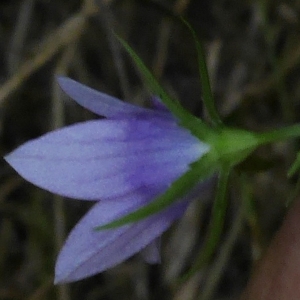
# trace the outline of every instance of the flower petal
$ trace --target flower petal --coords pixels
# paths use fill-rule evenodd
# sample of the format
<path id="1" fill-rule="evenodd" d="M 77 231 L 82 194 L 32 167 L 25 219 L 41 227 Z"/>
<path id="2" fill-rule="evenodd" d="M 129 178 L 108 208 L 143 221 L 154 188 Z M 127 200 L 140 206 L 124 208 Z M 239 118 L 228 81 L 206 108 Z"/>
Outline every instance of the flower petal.
<path id="1" fill-rule="evenodd" d="M 144 108 L 128 103 L 122 101 L 114 97 L 110 96 L 106 94 L 93 89 L 67 77 L 58 77 L 57 81 L 64 92 L 68 95 L 79 104 L 84 107 L 93 112 L 101 116 L 112 118 L 119 117 L 123 118 L 127 115 L 142 114 L 148 113 L 153 114 L 161 114 L 153 110 Z M 171 115 L 168 111 L 163 113 L 167 115 Z"/>
<path id="2" fill-rule="evenodd" d="M 160 248 L 161 246 L 161 238 L 159 237 L 153 241 L 143 249 L 141 251 L 141 253 L 140 253 L 145 261 L 150 264 L 157 264 L 161 262 Z"/>
<path id="3" fill-rule="evenodd" d="M 107 117 L 113 117 L 118 115 L 139 113 L 144 112 L 143 108 L 124 102 L 116 98 L 95 90 L 69 78 L 63 77 L 58 77 L 57 81 L 64 92 L 67 94 L 80 105 L 99 115 Z"/>
<path id="4" fill-rule="evenodd" d="M 151 101 L 155 109 L 160 110 L 165 112 L 169 112 L 168 108 L 167 108 L 158 96 L 154 96 L 154 94 L 151 98 Z"/>
<path id="5" fill-rule="evenodd" d="M 28 142 L 4 158 L 25 178 L 38 186 L 54 193 L 72 198 L 90 200 L 108 199 L 124 195 L 142 187 L 159 186 L 162 190 L 174 180 L 188 170 L 188 165 L 200 157 L 207 151 L 208 147 L 195 138 L 187 131 L 169 124 L 157 124 L 152 122 L 140 120 L 133 123 L 138 126 L 135 131 L 129 120 L 123 122 L 119 120 L 98 120 L 75 125 L 58 130 L 45 135 L 38 139 Z"/>
<path id="6" fill-rule="evenodd" d="M 79 280 L 88 277 L 112 267 L 120 263 L 147 246 L 158 237 L 178 218 L 183 214 L 189 202 L 181 202 L 174 205 L 168 209 L 139 222 L 128 225 L 115 229 L 99 231 L 94 230 L 95 227 L 103 225 L 114 219 L 118 218 L 138 208 L 156 194 L 155 190 L 147 195 L 140 193 L 135 193 L 130 196 L 117 201 L 103 202 L 98 202 L 83 218 L 76 226 L 70 234 L 62 250 L 59 255 L 56 265 L 55 283 L 69 282 Z"/>

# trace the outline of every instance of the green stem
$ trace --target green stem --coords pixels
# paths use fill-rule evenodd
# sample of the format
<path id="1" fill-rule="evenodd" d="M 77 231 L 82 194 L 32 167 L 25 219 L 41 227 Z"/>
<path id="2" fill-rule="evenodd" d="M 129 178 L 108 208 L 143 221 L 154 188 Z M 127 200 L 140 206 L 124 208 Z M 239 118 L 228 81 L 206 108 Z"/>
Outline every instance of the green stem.
<path id="1" fill-rule="evenodd" d="M 284 140 L 291 138 L 300 137 L 300 124 L 296 124 L 287 127 L 273 130 L 269 132 L 259 133 L 257 136 L 261 145 Z"/>

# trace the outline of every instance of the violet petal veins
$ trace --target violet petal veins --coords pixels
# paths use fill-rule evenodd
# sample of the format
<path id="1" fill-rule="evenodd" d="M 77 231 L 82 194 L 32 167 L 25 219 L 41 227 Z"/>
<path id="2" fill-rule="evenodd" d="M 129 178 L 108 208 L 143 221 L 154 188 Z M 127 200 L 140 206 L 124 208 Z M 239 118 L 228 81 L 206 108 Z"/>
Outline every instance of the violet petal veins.
<path id="1" fill-rule="evenodd" d="M 198 160 L 210 150 L 209 146 L 195 137 L 186 129 L 180 127 L 170 113 L 158 105 L 156 109 L 147 109 L 123 102 L 115 98 L 99 92 L 67 78 L 59 78 L 59 83 L 64 91 L 81 105 L 107 119 L 83 122 L 54 131 L 34 140 L 27 142 L 5 157 L 6 161 L 24 178 L 34 184 L 53 193 L 76 199 L 99 201 L 77 225 L 70 234 L 57 260 L 55 283 L 75 281 L 98 273 L 118 264 L 141 250 L 148 256 L 148 261 L 159 262 L 159 237 L 175 220 L 182 216 L 189 202 L 188 198 L 174 204 L 168 208 L 141 221 L 114 229 L 95 232 L 94 227 L 103 225 L 134 211 L 148 203 L 168 188 L 172 182 L 189 170 L 189 165 Z"/>

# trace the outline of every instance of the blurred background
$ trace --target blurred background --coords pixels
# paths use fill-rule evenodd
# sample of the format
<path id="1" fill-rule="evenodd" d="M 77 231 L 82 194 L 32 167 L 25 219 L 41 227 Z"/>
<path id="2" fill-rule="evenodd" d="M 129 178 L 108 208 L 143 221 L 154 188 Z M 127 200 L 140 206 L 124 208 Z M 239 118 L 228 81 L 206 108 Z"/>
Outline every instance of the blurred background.
<path id="1" fill-rule="evenodd" d="M 74 103 L 61 92 L 55 81 L 56 75 L 66 75 L 97 89 L 139 105 L 150 105 L 148 92 L 133 64 L 112 34 L 113 29 L 135 49 L 166 89 L 194 114 L 206 118 L 202 105 L 196 53 L 192 37 L 176 16 L 182 15 L 190 22 L 204 45 L 213 91 L 218 108 L 226 124 L 256 131 L 262 131 L 298 122 L 300 114 L 300 1 L 294 0 L 135 0 L 63 0 L 35 0 L 11 1 L 1 0 L 0 6 L 0 147 L 2 156 L 23 143 L 56 128 L 97 117 Z M 162 249 L 162 265 L 147 266 L 138 255 L 118 266 L 94 277 L 65 286 L 53 286 L 54 266 L 57 254 L 67 234 L 92 204 L 57 197 L 24 181 L 1 159 L 0 176 L 0 300 L 19 300 L 135 299 L 139 300 L 178 299 L 237 299 L 245 286 L 253 267 L 282 221 L 287 201 L 293 199 L 297 193 L 297 177 L 287 178 L 286 174 L 299 148 L 296 142 L 288 142 L 264 147 L 255 152 L 232 176 L 228 193 L 229 206 L 221 241 L 211 261 L 194 276 L 183 282 L 178 280 L 193 265 L 203 245 L 209 221 L 215 186 L 214 178 L 209 182 L 183 218 L 164 235 Z"/>

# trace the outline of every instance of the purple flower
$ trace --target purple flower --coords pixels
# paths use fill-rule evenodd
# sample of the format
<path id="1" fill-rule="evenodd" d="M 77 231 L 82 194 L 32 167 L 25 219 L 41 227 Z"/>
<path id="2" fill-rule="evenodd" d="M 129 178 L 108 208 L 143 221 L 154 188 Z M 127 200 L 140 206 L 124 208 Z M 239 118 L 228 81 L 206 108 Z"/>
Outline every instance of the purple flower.
<path id="1" fill-rule="evenodd" d="M 68 95 L 84 107 L 106 119 L 94 120 L 76 124 L 49 133 L 37 139 L 26 143 L 5 157 L 6 161 L 22 176 L 37 186 L 57 194 L 75 199 L 97 201 L 94 206 L 73 229 L 57 259 L 55 283 L 75 281 L 96 274 L 116 265 L 142 250 L 148 262 L 159 262 L 159 237 L 174 221 L 182 216 L 189 202 L 189 197 L 171 205 L 166 209 L 138 222 L 107 230 L 96 231 L 95 227 L 106 224 L 140 208 L 168 189 L 173 181 L 188 171 L 189 165 L 209 151 L 209 146 L 203 143 L 186 129 L 180 127 L 172 115 L 159 104 L 155 110 L 134 106 L 92 89 L 67 78 L 59 78 L 59 84 Z"/>

